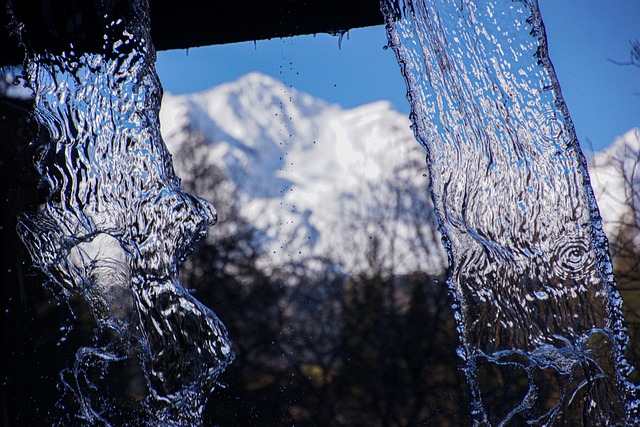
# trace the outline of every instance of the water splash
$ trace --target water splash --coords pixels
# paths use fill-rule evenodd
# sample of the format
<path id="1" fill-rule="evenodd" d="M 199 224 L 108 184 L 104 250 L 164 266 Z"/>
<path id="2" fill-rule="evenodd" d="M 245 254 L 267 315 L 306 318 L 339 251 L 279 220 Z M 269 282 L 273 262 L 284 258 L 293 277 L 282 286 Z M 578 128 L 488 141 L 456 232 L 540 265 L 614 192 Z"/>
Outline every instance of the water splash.
<path id="1" fill-rule="evenodd" d="M 99 328 L 95 343 L 78 351 L 75 364 L 61 375 L 65 390 L 73 396 L 80 410 L 76 417 L 91 425 L 111 425 L 122 411 L 114 402 L 123 396 L 109 400 L 98 386 L 114 364 L 132 358 L 139 360 L 147 389 L 146 395 L 135 413 L 141 417 L 127 423 L 170 426 L 199 425 L 206 400 L 220 373 L 233 358 L 225 328 L 214 313 L 194 298 L 177 280 L 178 264 L 217 219 L 215 209 L 207 202 L 182 191 L 171 164 L 171 158 L 160 136 L 159 115 L 161 87 L 153 66 L 155 56 L 148 32 L 148 19 L 144 15 L 126 22 L 122 19 L 110 20 L 105 16 L 105 44 L 99 53 L 75 53 L 72 45 L 59 55 L 30 52 L 26 73 L 35 94 L 35 117 L 48 137 L 48 142 L 39 148 L 36 165 L 48 190 L 47 202 L 38 213 L 26 213 L 21 218 L 18 230 L 36 265 L 48 274 L 62 298 L 83 297 Z"/>
<path id="2" fill-rule="evenodd" d="M 473 398 L 472 410 L 475 425 L 533 424 L 538 425 L 624 425 L 637 421 L 633 388 L 626 379 L 629 368 L 622 354 L 627 340 L 620 310 L 621 301 L 615 286 L 606 240 L 580 148 L 547 52 L 544 28 L 536 1 L 410 0 L 382 1 L 390 44 L 394 48 L 407 84 L 415 135 L 428 151 L 432 194 L 451 267 L 449 285 L 457 300 L 455 308 L 461 342 L 460 351 Z"/>

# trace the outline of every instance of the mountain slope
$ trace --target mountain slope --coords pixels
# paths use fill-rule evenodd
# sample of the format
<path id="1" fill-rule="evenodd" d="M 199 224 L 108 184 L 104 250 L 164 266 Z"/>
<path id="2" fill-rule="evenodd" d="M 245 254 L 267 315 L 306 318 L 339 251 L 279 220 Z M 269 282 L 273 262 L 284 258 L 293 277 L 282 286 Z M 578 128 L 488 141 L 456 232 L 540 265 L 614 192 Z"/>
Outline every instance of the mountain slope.
<path id="1" fill-rule="evenodd" d="M 610 240 L 617 239 L 621 233 L 634 233 L 626 238 L 639 239 L 640 235 L 636 235 L 640 229 L 640 218 L 636 217 L 640 209 L 640 128 L 634 128 L 617 138 L 607 149 L 595 154 L 589 166 L 593 189 L 599 206 L 605 232 Z"/>
<path id="2" fill-rule="evenodd" d="M 169 149 L 177 155 L 182 144 L 199 134 L 207 144 L 207 156 L 233 184 L 233 191 L 241 215 L 262 231 L 265 265 L 306 261 L 310 258 L 326 257 L 341 269 L 356 274 L 378 270 L 398 274 L 419 270 L 436 274 L 442 271 L 446 258 L 441 245 L 429 195 L 423 149 L 415 142 L 406 117 L 394 111 L 386 101 L 346 110 L 287 87 L 270 77 L 253 72 L 235 82 L 222 85 L 205 92 L 185 95 L 165 95 L 161 114 L 162 132 Z M 225 204 L 212 200 L 224 218 Z M 189 170 L 178 170 L 179 175 L 188 176 Z"/>

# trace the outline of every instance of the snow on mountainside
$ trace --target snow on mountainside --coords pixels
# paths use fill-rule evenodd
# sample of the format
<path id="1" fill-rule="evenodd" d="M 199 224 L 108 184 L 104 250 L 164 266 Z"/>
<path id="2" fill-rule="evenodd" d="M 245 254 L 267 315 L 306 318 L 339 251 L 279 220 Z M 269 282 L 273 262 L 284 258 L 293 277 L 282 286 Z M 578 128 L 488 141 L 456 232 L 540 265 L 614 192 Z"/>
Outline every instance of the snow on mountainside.
<path id="1" fill-rule="evenodd" d="M 439 274 L 446 264 L 428 191 L 424 150 L 414 140 L 408 118 L 392 109 L 388 102 L 379 102 L 347 110 L 285 86 L 273 78 L 252 72 L 236 81 L 203 92 L 184 95 L 165 94 L 161 114 L 162 134 L 171 152 L 178 153 L 182 144 L 199 133 L 207 144 L 207 157 L 218 166 L 232 183 L 241 215 L 262 231 L 265 265 L 304 261 L 311 257 L 324 257 L 345 271 L 356 274 L 380 268 L 389 273 L 400 274 L 417 271 Z M 226 207 L 220 201 L 212 200 L 223 220 Z M 178 168 L 178 175 L 187 176 L 192 172 Z M 216 226 L 210 233 L 215 236 Z"/>
<path id="2" fill-rule="evenodd" d="M 640 227 L 640 219 L 634 216 L 634 212 L 640 212 L 640 128 L 634 128 L 617 138 L 607 149 L 595 154 L 589 165 L 589 169 L 593 187 L 603 221 L 604 230 L 610 240 L 616 239 L 620 232 L 629 232 Z M 639 240 L 640 236 L 628 236 Z"/>

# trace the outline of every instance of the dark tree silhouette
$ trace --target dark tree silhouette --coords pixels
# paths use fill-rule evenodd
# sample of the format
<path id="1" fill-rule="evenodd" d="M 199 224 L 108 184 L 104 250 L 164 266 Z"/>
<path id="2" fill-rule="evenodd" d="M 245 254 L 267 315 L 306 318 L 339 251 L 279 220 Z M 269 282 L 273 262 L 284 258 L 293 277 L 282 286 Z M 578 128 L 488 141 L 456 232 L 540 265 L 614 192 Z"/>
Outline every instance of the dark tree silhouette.
<path id="1" fill-rule="evenodd" d="M 368 211 L 371 217 L 357 216 L 348 227 L 368 237 L 369 245 L 361 255 L 368 268 L 353 277 L 337 272 L 332 260 L 315 258 L 306 263 L 264 268 L 257 267 L 259 232 L 240 215 L 234 190 L 221 170 L 207 160 L 208 141 L 199 133 L 192 131 L 173 156 L 185 190 L 212 200 L 219 211 L 220 223 L 210 230 L 210 237 L 199 245 L 182 266 L 181 280 L 204 302 L 211 306 L 226 324 L 233 339 L 236 360 L 219 379 L 227 385 L 215 391 L 209 400 L 207 423 L 220 426 L 253 425 L 352 426 L 454 425 L 468 424 L 467 396 L 455 351 L 458 341 L 449 295 L 443 277 L 432 277 L 419 272 L 397 276 L 380 248 L 394 248 L 397 232 L 390 224 L 394 218 L 381 217 L 381 212 Z M 395 214 L 417 220 L 429 201 L 424 188 L 423 204 L 399 203 Z M 385 193 L 403 197 L 403 190 L 419 191 L 400 179 L 397 188 L 385 188 Z M 367 219 L 376 221 L 376 227 L 366 227 Z M 425 246 L 432 236 L 421 236 Z"/>

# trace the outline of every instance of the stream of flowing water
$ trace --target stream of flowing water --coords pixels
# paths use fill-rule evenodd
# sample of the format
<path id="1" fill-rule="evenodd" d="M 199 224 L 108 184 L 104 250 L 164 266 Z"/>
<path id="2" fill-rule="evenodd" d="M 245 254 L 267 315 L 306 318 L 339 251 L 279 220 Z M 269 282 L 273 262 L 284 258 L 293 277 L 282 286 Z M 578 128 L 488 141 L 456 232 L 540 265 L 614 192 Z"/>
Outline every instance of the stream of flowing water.
<path id="1" fill-rule="evenodd" d="M 177 265 L 216 220 L 216 210 L 207 202 L 182 191 L 173 170 L 171 158 L 160 135 L 159 112 L 162 90 L 154 68 L 155 55 L 148 31 L 148 18 L 143 14 L 132 20 L 112 19 L 105 15 L 105 34 L 103 52 L 77 54 L 71 44 L 62 54 L 30 53 L 26 73 L 35 94 L 35 117 L 47 136 L 37 155 L 36 164 L 48 193 L 46 204 L 37 212 L 24 214 L 20 219 L 19 232 L 36 265 L 48 275 L 61 299 L 82 296 L 97 326 L 95 342 L 78 350 L 75 362 L 61 376 L 65 392 L 73 397 L 78 408 L 77 414 L 69 408 L 69 418 L 58 421 L 60 425 L 74 425 L 79 421 L 91 425 L 122 425 L 122 405 L 116 405 L 127 387 L 127 382 L 117 385 L 115 396 L 109 396 L 104 382 L 113 366 L 128 359 L 138 360 L 146 389 L 131 425 L 176 426 L 199 425 L 206 400 L 216 384 L 216 378 L 233 357 L 225 328 L 212 311 L 195 299 L 177 280 Z"/>
<path id="2" fill-rule="evenodd" d="M 583 157 L 548 54 L 544 28 L 536 0 L 475 1 L 471 0 L 383 0 L 389 40 L 406 79 L 415 135 L 428 152 L 432 194 L 450 263 L 449 286 L 457 301 L 455 308 L 461 342 L 459 351 L 473 399 L 472 414 L 475 425 L 637 425 L 635 390 L 626 379 L 629 367 L 622 354 L 627 340 L 605 237 Z"/>

